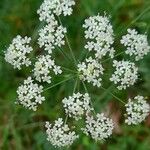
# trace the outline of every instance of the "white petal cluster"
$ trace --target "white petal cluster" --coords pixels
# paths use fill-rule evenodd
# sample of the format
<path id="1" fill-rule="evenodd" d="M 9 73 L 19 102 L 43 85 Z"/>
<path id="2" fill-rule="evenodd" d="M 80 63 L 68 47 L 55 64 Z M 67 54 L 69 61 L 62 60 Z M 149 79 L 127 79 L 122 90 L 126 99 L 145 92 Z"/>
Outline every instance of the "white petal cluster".
<path id="1" fill-rule="evenodd" d="M 80 79 L 84 81 L 86 81 L 93 84 L 93 86 L 95 86 L 100 87 L 101 85 L 101 75 L 102 75 L 104 70 L 102 66 L 98 61 L 99 60 L 94 59 L 91 57 L 90 57 L 85 60 L 86 61 L 78 64 L 78 71 L 80 74 Z"/>
<path id="2" fill-rule="evenodd" d="M 129 99 L 127 104 L 125 105 L 126 107 L 126 115 L 127 119 L 126 117 L 125 122 L 126 123 L 129 125 L 133 124 L 135 125 L 140 123 L 145 120 L 145 118 L 149 115 L 150 111 L 150 106 L 145 100 L 143 96 L 139 96 L 139 95 L 135 97 L 134 96 L 134 100 Z"/>
<path id="3" fill-rule="evenodd" d="M 38 104 L 41 104 L 45 99 L 41 94 L 43 91 L 43 86 L 39 86 L 39 85 L 35 83 L 34 84 L 32 79 L 33 78 L 29 77 L 24 81 L 24 84 L 18 87 L 17 93 L 18 95 L 18 99 L 17 103 L 22 104 L 24 107 L 32 110 L 35 111 L 37 110 Z"/>
<path id="4" fill-rule="evenodd" d="M 43 55 L 39 57 L 38 56 L 38 61 L 36 62 L 35 63 L 34 69 L 33 70 L 35 78 L 37 81 L 42 82 L 42 81 L 44 82 L 51 83 L 51 75 L 52 71 L 56 74 L 54 75 L 61 74 L 62 72 L 61 67 L 56 65 L 54 60 L 52 59 L 50 55 Z"/>
<path id="5" fill-rule="evenodd" d="M 110 81 L 114 82 L 114 84 L 116 84 L 118 89 L 120 90 L 125 89 L 131 85 L 135 85 L 133 84 L 137 81 L 138 77 L 138 69 L 133 62 L 127 61 L 121 60 L 123 61 L 118 61 L 114 60 L 113 63 L 113 67 L 115 67 L 115 71 L 112 75 L 110 79 Z"/>
<path id="6" fill-rule="evenodd" d="M 71 15 L 73 10 L 72 7 L 74 4 L 75 6 L 75 1 L 73 0 L 44 0 L 44 1 L 37 12 L 39 14 L 40 18 L 39 17 L 40 21 L 44 21 L 49 22 L 51 21 L 51 16 L 54 14 L 58 16 L 62 14 L 65 16 L 70 15 Z"/>
<path id="7" fill-rule="evenodd" d="M 38 43 L 40 47 L 44 47 L 46 51 L 48 51 L 49 54 L 51 54 L 53 49 L 56 47 L 60 47 L 65 44 L 64 38 L 66 31 L 67 33 L 66 28 L 65 28 L 60 25 L 59 27 L 56 20 L 56 25 L 55 23 L 53 24 L 49 24 L 45 26 L 41 29 L 39 30 L 39 34 Z"/>
<path id="8" fill-rule="evenodd" d="M 104 140 L 109 137 L 112 133 L 112 131 L 114 127 L 114 125 L 112 119 L 110 119 L 106 117 L 105 117 L 103 113 L 99 114 L 96 115 L 96 119 L 92 116 L 87 116 L 86 121 L 86 127 L 82 129 L 83 131 L 86 135 L 90 135 L 93 139 L 97 141 L 100 140 Z"/>
<path id="9" fill-rule="evenodd" d="M 75 93 L 71 96 L 68 97 L 70 98 L 64 98 L 62 101 L 66 114 L 68 114 L 70 118 L 71 117 L 72 117 L 76 119 L 76 120 L 81 119 L 82 115 L 85 114 L 91 110 L 92 110 L 94 109 L 90 108 L 90 98 L 88 93 L 82 94 L 78 92 L 79 93 Z"/>
<path id="10" fill-rule="evenodd" d="M 62 118 L 58 118 L 60 119 L 56 120 L 53 126 L 48 122 L 46 122 L 46 125 L 45 125 L 47 129 L 46 131 L 48 138 L 47 136 L 47 140 L 51 142 L 51 144 L 57 147 L 71 146 L 70 145 L 80 136 L 76 135 L 77 134 L 73 131 L 70 131 L 70 130 L 67 124 L 64 124 L 63 120 Z"/>
<path id="11" fill-rule="evenodd" d="M 98 16 L 93 16 L 86 19 L 84 25 L 82 26 L 86 29 L 85 32 L 85 38 L 89 40 L 85 46 L 85 48 L 89 50 L 90 51 L 96 51 L 95 56 L 100 59 L 108 53 L 111 58 L 113 58 L 115 52 L 113 47 L 112 46 L 112 45 L 114 42 L 113 32 L 112 25 L 111 25 L 108 17 L 104 16 L 96 15 Z"/>
<path id="12" fill-rule="evenodd" d="M 17 36 L 13 39 L 11 44 L 9 46 L 5 53 L 5 60 L 9 63 L 15 67 L 13 68 L 18 68 L 20 70 L 23 65 L 28 66 L 32 63 L 31 62 L 28 57 L 28 54 L 33 50 L 31 46 L 29 46 L 29 44 L 31 40 L 31 38 L 26 36 L 26 37 L 23 38 L 19 35 Z"/>
<path id="13" fill-rule="evenodd" d="M 128 31 L 128 34 L 124 35 L 121 40 L 121 43 L 126 47 L 127 47 L 126 51 L 125 52 L 131 56 L 133 56 L 131 55 L 135 56 L 135 60 L 137 61 L 143 58 L 144 55 L 148 55 L 146 54 L 150 51 L 150 47 L 147 40 L 147 36 L 143 34 L 138 34 L 138 32 L 134 29 L 131 30 L 131 29 L 126 30 Z"/>

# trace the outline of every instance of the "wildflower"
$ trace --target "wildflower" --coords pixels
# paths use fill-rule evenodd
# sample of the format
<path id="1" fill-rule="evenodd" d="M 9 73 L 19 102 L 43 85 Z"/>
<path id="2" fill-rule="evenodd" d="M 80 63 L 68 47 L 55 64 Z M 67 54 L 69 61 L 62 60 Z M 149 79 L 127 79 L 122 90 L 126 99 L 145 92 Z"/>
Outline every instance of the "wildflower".
<path id="1" fill-rule="evenodd" d="M 31 40 L 31 38 L 26 36 L 26 37 L 23 38 L 19 35 L 17 36 L 13 39 L 11 44 L 9 46 L 6 52 L 5 53 L 5 58 L 6 62 L 7 62 L 14 66 L 14 68 L 16 68 L 20 70 L 23 65 L 28 66 L 32 63 L 31 62 L 28 57 L 28 54 L 33 50 L 32 47 L 29 46 L 29 44 Z"/>
<path id="2" fill-rule="evenodd" d="M 65 109 L 66 114 L 70 115 L 68 116 L 71 117 L 72 117 L 76 119 L 76 120 L 81 119 L 81 116 L 85 113 L 86 113 L 91 110 L 93 110 L 93 108 L 90 108 L 90 98 L 88 93 L 82 94 L 78 92 L 79 93 L 75 93 L 71 96 L 68 97 L 70 98 L 65 98 L 62 100 L 63 104 L 63 105 Z"/>
<path id="3" fill-rule="evenodd" d="M 126 109 L 126 113 L 127 111 L 126 115 L 127 119 L 126 117 L 125 122 L 126 123 L 129 125 L 133 124 L 135 125 L 141 123 L 149 114 L 150 110 L 150 106 L 145 100 L 143 96 L 139 96 L 139 95 L 135 97 L 134 98 L 133 102 L 131 99 L 129 99 L 127 104 L 125 105 Z"/>
<path id="4" fill-rule="evenodd" d="M 60 119 L 56 120 L 53 126 L 48 122 L 47 121 L 45 127 L 47 128 L 46 132 L 48 137 L 47 136 L 47 140 L 51 142 L 52 145 L 59 147 L 69 146 L 73 144 L 72 143 L 80 136 L 76 135 L 77 134 L 73 131 L 70 131 L 70 130 L 67 124 L 64 124 L 63 120 L 62 118 L 58 118 Z"/>
<path id="5" fill-rule="evenodd" d="M 133 62 L 127 61 L 121 60 L 123 61 L 118 61 L 114 60 L 113 63 L 114 68 L 115 66 L 115 71 L 112 75 L 110 79 L 110 81 L 114 82 L 114 84 L 117 84 L 117 88 L 120 90 L 125 89 L 131 85 L 135 85 L 133 84 L 137 81 L 138 77 L 138 69 Z"/>
<path id="6" fill-rule="evenodd" d="M 85 46 L 85 48 L 89 50 L 90 51 L 94 51 L 96 52 L 95 56 L 100 59 L 104 56 L 109 52 L 109 55 L 112 59 L 114 56 L 114 52 L 115 52 L 112 46 L 112 45 L 114 42 L 113 32 L 112 25 L 111 25 L 109 20 L 108 17 L 104 16 L 96 15 L 98 16 L 89 17 L 89 18 L 85 20 L 85 22 L 83 26 L 86 30 L 85 31 L 85 38 L 89 40 Z"/>
<path id="7" fill-rule="evenodd" d="M 104 140 L 109 137 L 112 133 L 112 131 L 114 127 L 114 125 L 112 119 L 108 119 L 110 118 L 105 117 L 103 113 L 99 114 L 99 112 L 96 116 L 96 120 L 93 116 L 88 116 L 88 114 L 86 120 L 86 124 L 85 128 L 82 129 L 83 131 L 86 135 L 90 135 L 93 139 L 97 141 L 100 140 Z"/>
<path id="8" fill-rule="evenodd" d="M 62 15 L 61 14 L 65 16 L 70 15 L 71 15 L 73 10 L 72 7 L 74 4 L 75 6 L 75 1 L 73 0 L 44 0 L 44 1 L 40 7 L 37 12 L 39 14 L 40 18 L 39 17 L 40 21 L 44 21 L 49 22 L 51 21 L 51 16 L 54 14 L 58 16 Z"/>
<path id="9" fill-rule="evenodd" d="M 37 109 L 38 104 L 40 104 L 46 99 L 42 96 L 41 95 L 42 91 L 43 93 L 43 87 L 38 85 L 39 84 L 33 83 L 33 81 L 31 77 L 28 77 L 24 82 L 24 84 L 18 87 L 17 93 L 18 95 L 18 101 L 17 103 L 21 104 L 26 108 L 28 108 L 34 111 L 38 110 Z"/>
<path id="10" fill-rule="evenodd" d="M 55 47 L 60 47 L 65 44 L 64 38 L 64 34 L 68 31 L 65 30 L 67 29 L 61 26 L 58 26 L 57 21 L 56 24 L 49 24 L 45 26 L 41 29 L 39 31 L 39 36 L 38 43 L 40 47 L 44 47 L 43 46 L 45 47 L 45 51 L 46 49 L 50 55 L 51 54 L 53 49 L 55 49 Z"/>
<path id="11" fill-rule="evenodd" d="M 143 34 L 138 34 L 138 32 L 134 29 L 128 29 L 127 32 L 128 30 L 128 34 L 124 35 L 121 40 L 121 43 L 127 48 L 125 52 L 125 53 L 130 55 L 131 56 L 135 56 L 135 60 L 137 61 L 143 58 L 144 55 L 148 55 L 146 54 L 150 51 L 150 47 L 147 40 L 147 36 Z"/>
<path id="12" fill-rule="evenodd" d="M 51 73 L 52 71 L 56 74 L 54 75 L 61 74 L 62 72 L 62 71 L 60 67 L 61 66 L 57 66 L 54 61 L 51 57 L 50 55 L 46 55 L 45 57 L 44 55 L 39 57 L 38 56 L 38 60 L 35 64 L 35 66 L 33 70 L 35 78 L 37 81 L 42 82 L 42 81 L 44 82 L 51 83 Z"/>
<path id="13" fill-rule="evenodd" d="M 101 86 L 101 75 L 102 75 L 104 70 L 102 66 L 98 61 L 99 60 L 92 59 L 94 58 L 90 57 L 86 59 L 85 62 L 79 63 L 78 66 L 78 71 L 80 74 L 80 79 L 84 81 L 86 81 L 93 84 L 93 86 L 101 87 L 99 86 Z"/>

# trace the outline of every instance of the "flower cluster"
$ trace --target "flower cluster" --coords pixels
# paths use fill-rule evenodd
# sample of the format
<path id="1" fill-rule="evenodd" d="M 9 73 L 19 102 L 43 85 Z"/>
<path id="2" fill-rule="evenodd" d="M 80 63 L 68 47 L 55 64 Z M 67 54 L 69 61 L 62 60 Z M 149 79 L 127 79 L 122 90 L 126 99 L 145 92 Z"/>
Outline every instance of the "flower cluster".
<path id="1" fill-rule="evenodd" d="M 73 131 L 70 131 L 70 130 L 67 124 L 64 124 L 63 120 L 62 118 L 58 118 L 60 119 L 56 120 L 54 125 L 53 126 L 48 122 L 46 122 L 46 125 L 45 125 L 47 129 L 46 131 L 48 138 L 47 136 L 47 140 L 51 142 L 52 145 L 59 147 L 69 146 L 80 136 L 76 135 L 77 134 Z"/>
<path id="2" fill-rule="evenodd" d="M 53 17 L 54 14 L 58 16 L 62 14 L 65 16 L 70 15 L 71 15 L 73 10 L 72 11 L 72 6 L 75 5 L 75 1 L 73 0 L 44 0 L 44 1 L 40 7 L 37 12 L 40 16 L 40 21 L 45 21 L 49 23 Z"/>
<path id="3" fill-rule="evenodd" d="M 145 100 L 143 96 L 139 96 L 139 95 L 135 97 L 134 96 L 134 100 L 129 99 L 127 104 L 125 105 L 126 107 L 126 113 L 127 111 L 126 115 L 127 119 L 126 117 L 125 122 L 126 123 L 129 125 L 134 124 L 138 124 L 142 122 L 149 114 L 150 110 L 150 106 Z"/>
<path id="4" fill-rule="evenodd" d="M 38 43 L 40 47 L 43 47 L 44 45 L 45 50 L 48 51 L 49 54 L 51 54 L 53 49 L 57 47 L 60 47 L 65 44 L 64 37 L 66 35 L 64 35 L 67 31 L 66 32 L 66 28 L 64 28 L 64 27 L 60 25 L 61 26 L 58 26 L 58 22 L 55 20 L 53 23 L 52 25 L 52 23 L 48 24 L 41 29 L 39 30 L 39 34 Z"/>
<path id="5" fill-rule="evenodd" d="M 138 69 L 133 62 L 127 61 L 121 60 L 123 61 L 118 61 L 114 60 L 113 63 L 113 67 L 115 67 L 115 71 L 112 75 L 110 79 L 110 81 L 113 81 L 115 85 L 116 84 L 117 84 L 117 88 L 120 90 L 125 89 L 131 85 L 135 85 L 134 84 L 138 78 Z"/>
<path id="6" fill-rule="evenodd" d="M 99 114 L 99 112 L 96 116 L 96 120 L 93 116 L 88 116 L 87 114 L 86 121 L 86 127 L 82 129 L 86 135 L 90 135 L 93 139 L 97 141 L 99 140 L 103 140 L 107 138 L 112 134 L 112 129 L 113 131 L 114 125 L 112 119 L 106 118 L 108 117 L 105 117 L 103 113 Z"/>
<path id="7" fill-rule="evenodd" d="M 94 86 L 100 87 L 101 85 L 101 75 L 102 75 L 104 70 L 102 66 L 99 62 L 98 60 L 94 59 L 91 57 L 90 57 L 85 60 L 86 61 L 78 64 L 78 71 L 80 74 L 80 79 L 84 81 L 86 81 L 90 83 L 90 81 L 93 85 Z"/>
<path id="8" fill-rule="evenodd" d="M 96 51 L 95 56 L 100 59 L 101 58 L 107 54 L 109 51 L 109 55 L 112 59 L 113 57 L 115 52 L 113 47 L 112 46 L 112 45 L 114 41 L 112 25 L 111 25 L 109 20 L 108 17 L 104 16 L 96 15 L 98 16 L 93 16 L 86 19 L 84 25 L 82 26 L 86 29 L 85 32 L 85 38 L 91 40 L 90 42 L 89 40 L 85 46 L 85 48 L 89 50 L 90 51 Z"/>
<path id="9" fill-rule="evenodd" d="M 63 73 L 62 72 L 61 67 L 56 65 L 54 60 L 52 59 L 50 55 L 43 55 L 39 57 L 37 63 L 36 61 L 35 66 L 33 70 L 35 78 L 37 81 L 42 82 L 42 81 L 44 82 L 51 83 L 51 76 L 50 74 L 52 70 L 55 74 L 55 75 Z"/>
<path id="10" fill-rule="evenodd" d="M 150 47 L 147 40 L 147 36 L 142 34 L 138 34 L 138 32 L 134 29 L 131 30 L 131 29 L 126 30 L 128 31 L 128 34 L 124 35 L 121 40 L 121 43 L 125 46 L 127 47 L 126 54 L 129 54 L 130 56 L 134 55 L 135 56 L 135 60 L 137 61 L 143 58 L 144 55 L 148 55 L 146 54 L 150 51 Z"/>
<path id="11" fill-rule="evenodd" d="M 44 0 L 38 11 L 40 21 L 44 21 L 45 25 L 39 30 L 39 36 L 38 41 L 39 47 L 45 50 L 43 55 L 38 56 L 33 69 L 33 77 L 39 84 L 35 83 L 33 79 L 30 75 L 19 88 L 18 86 L 17 93 L 18 97 L 17 102 L 27 108 L 36 111 L 39 104 L 46 100 L 42 95 L 43 90 L 43 86 L 39 85 L 41 82 L 51 83 L 51 79 L 53 74 L 57 75 L 62 73 L 61 67 L 56 65 L 52 55 L 53 51 L 58 48 L 58 49 L 65 44 L 66 28 L 62 26 L 59 16 L 62 14 L 65 16 L 71 14 L 73 5 L 75 5 L 75 0 Z M 73 93 L 73 95 L 63 99 L 62 101 L 67 117 L 64 122 L 62 118 L 58 118 L 53 125 L 46 121 L 46 126 L 47 139 L 53 145 L 59 147 L 70 146 L 79 136 L 66 124 L 68 116 L 78 120 L 85 116 L 85 127 L 81 129 L 86 135 L 90 135 L 95 141 L 104 140 L 112 134 L 114 126 L 112 119 L 107 118 L 103 113 L 99 113 L 94 116 L 91 115 L 94 108 L 94 106 L 89 106 L 92 104 L 91 99 L 88 93 L 81 94 L 80 92 L 77 93 Z M 89 52 L 93 51 L 92 55 L 85 59 L 85 61 L 81 62 L 77 65 L 77 74 L 83 82 L 86 81 L 94 86 L 101 87 L 102 77 L 104 73 L 104 69 L 101 63 L 102 58 L 108 54 L 110 58 L 114 58 L 115 51 L 113 47 L 114 37 L 113 29 L 108 17 L 99 15 L 87 18 L 83 25 L 85 32 L 85 37 L 87 40 L 85 47 Z M 5 53 L 5 60 L 16 68 L 21 69 L 22 65 L 29 66 L 31 62 L 28 55 L 33 50 L 30 45 L 31 38 L 26 37 L 22 38 L 19 34 L 12 42 Z M 125 89 L 136 82 L 138 78 L 138 69 L 134 63 L 126 60 L 117 61 L 113 59 L 113 66 L 115 70 L 110 79 L 116 85 L 119 90 Z M 136 61 L 143 58 L 150 50 L 146 35 L 139 34 L 136 30 L 127 29 L 128 33 L 122 37 L 121 42 L 127 49 L 125 53 L 131 56 L 134 55 Z M 150 111 L 150 105 L 145 101 L 144 97 L 139 95 L 134 98 L 135 101 L 129 100 L 125 106 L 126 108 L 126 117 L 125 121 L 128 125 L 141 123 L 148 115 Z M 48 89 L 66 81 L 68 80 L 64 80 L 57 83 L 49 88 Z M 72 56 L 73 53 L 68 42 L 68 39 L 66 38 Z M 118 99 L 115 95 L 110 92 L 107 92 Z M 68 68 L 63 68 L 69 71 L 74 72 Z M 58 16 L 59 22 L 56 20 Z M 86 85 L 84 85 L 86 91 Z"/>
<path id="12" fill-rule="evenodd" d="M 86 113 L 90 111 L 91 110 L 93 109 L 91 108 L 90 107 L 90 98 L 88 93 L 82 94 L 78 92 L 79 93 L 75 93 L 71 96 L 68 97 L 70 98 L 65 98 L 62 100 L 63 104 L 63 105 L 65 109 L 66 114 L 70 115 L 68 116 L 71 117 L 72 117 L 76 119 L 76 120 L 81 119 L 81 116 Z"/>
<path id="13" fill-rule="evenodd" d="M 29 46 L 29 44 L 31 40 L 31 38 L 26 36 L 26 37 L 23 38 L 19 35 L 17 36 L 13 39 L 11 44 L 9 46 L 5 53 L 5 60 L 9 63 L 15 67 L 13 68 L 18 68 L 20 70 L 23 65 L 28 66 L 32 63 L 31 62 L 29 58 L 28 59 L 28 54 L 33 50 L 31 46 Z"/>
<path id="14" fill-rule="evenodd" d="M 43 93 L 43 87 L 38 85 L 39 84 L 33 83 L 33 81 L 31 77 L 28 77 L 24 82 L 24 84 L 18 87 L 17 94 L 18 94 L 18 98 L 17 103 L 21 104 L 25 107 L 30 109 L 34 111 L 36 111 L 38 104 L 40 104 L 46 99 L 42 96 L 41 95 L 42 91 Z"/>

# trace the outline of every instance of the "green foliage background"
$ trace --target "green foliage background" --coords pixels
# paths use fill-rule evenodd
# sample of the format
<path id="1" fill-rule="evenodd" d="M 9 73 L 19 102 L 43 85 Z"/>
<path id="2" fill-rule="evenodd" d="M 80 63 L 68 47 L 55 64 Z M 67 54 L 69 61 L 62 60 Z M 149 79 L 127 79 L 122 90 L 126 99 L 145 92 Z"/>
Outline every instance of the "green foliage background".
<path id="1" fill-rule="evenodd" d="M 13 38 L 19 34 L 23 36 L 27 35 L 33 37 L 32 45 L 35 50 L 32 57 L 42 53 L 36 42 L 38 29 L 44 24 L 39 22 L 36 12 L 43 0 L 0 0 L 0 54 L 1 52 L 0 61 L 0 149 L 5 150 L 22 150 L 26 149 L 31 150 L 52 150 L 56 149 L 46 139 L 44 124 L 44 121 L 53 121 L 59 117 L 65 117 L 61 102 L 62 98 L 71 94 L 73 90 L 76 78 L 52 88 L 44 93 L 46 100 L 39 108 L 37 112 L 33 112 L 14 104 L 16 97 L 16 89 L 31 72 L 31 69 L 24 69 L 20 71 L 12 69 L 12 66 L 6 63 L 3 58 L 3 53 L 6 49 Z M 125 91 L 118 92 L 115 87 L 108 82 L 109 77 L 113 70 L 111 66 L 113 61 L 111 59 L 105 62 L 104 65 L 107 71 L 103 78 L 103 86 L 108 90 L 105 90 L 94 88 L 87 84 L 87 87 L 92 99 L 96 112 L 107 111 L 115 119 L 117 126 L 112 137 L 105 141 L 101 142 L 96 142 L 82 134 L 80 138 L 69 148 L 65 148 L 63 149 L 80 150 L 150 150 L 150 116 L 145 122 L 140 125 L 134 126 L 126 126 L 123 122 L 124 106 L 111 95 L 110 92 L 114 93 L 124 101 L 126 101 L 129 96 L 134 96 L 140 94 L 148 97 L 148 101 L 150 97 L 150 54 L 136 64 L 139 68 L 139 82 L 134 86 L 129 88 Z M 83 60 L 88 52 L 84 48 L 85 41 L 82 26 L 84 19 L 91 15 L 104 14 L 104 12 L 111 16 L 111 21 L 113 25 L 116 39 L 115 44 L 116 53 L 123 51 L 123 47 L 119 44 L 119 40 L 122 35 L 125 34 L 127 28 L 130 27 L 136 28 L 141 33 L 147 33 L 149 42 L 150 32 L 150 0 L 76 0 L 76 5 L 72 16 L 66 17 L 61 16 L 62 24 L 67 27 L 69 41 L 76 57 L 78 61 Z M 73 70 L 75 70 L 73 63 L 65 59 L 58 49 L 54 53 L 57 63 Z M 50 85 L 44 85 L 45 88 L 68 78 L 71 73 L 70 71 L 65 71 L 63 75 L 53 78 L 53 83 Z M 77 132 L 80 132 L 80 126 L 82 126 L 82 122 L 73 122 L 73 120 L 69 119 L 69 124 L 74 124 L 77 128 Z M 78 80 L 76 90 L 84 91 L 83 85 Z M 72 59 L 67 44 L 63 49 L 70 59 Z M 117 57 L 117 59 L 128 59 L 128 57 L 123 54 Z"/>

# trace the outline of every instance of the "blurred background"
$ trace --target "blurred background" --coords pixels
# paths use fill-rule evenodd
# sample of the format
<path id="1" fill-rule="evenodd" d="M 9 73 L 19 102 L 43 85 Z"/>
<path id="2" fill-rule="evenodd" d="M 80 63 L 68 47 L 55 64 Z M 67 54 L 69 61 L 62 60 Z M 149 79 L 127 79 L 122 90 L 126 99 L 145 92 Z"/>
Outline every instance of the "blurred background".
<path id="1" fill-rule="evenodd" d="M 44 124 L 45 120 L 52 122 L 59 117 L 65 118 L 65 114 L 61 102 L 62 98 L 72 94 L 73 89 L 76 79 L 74 79 L 54 87 L 44 93 L 46 100 L 43 104 L 39 106 L 38 110 L 34 112 L 26 109 L 21 106 L 14 104 L 16 100 L 16 88 L 31 74 L 32 68 L 24 68 L 20 71 L 13 69 L 13 67 L 4 61 L 3 54 L 14 37 L 19 34 L 23 36 L 27 35 L 32 37 L 32 45 L 34 48 L 33 58 L 43 52 L 37 45 L 36 40 L 38 37 L 38 30 L 44 25 L 38 20 L 38 16 L 36 12 L 43 0 L 1 0 L 0 3 L 0 79 L 0 150 L 22 150 L 26 149 L 31 150 L 56 150 L 59 148 L 54 148 L 46 139 Z M 87 87 L 92 99 L 96 112 L 104 112 L 114 119 L 116 125 L 113 135 L 108 140 L 100 142 L 96 142 L 82 133 L 80 137 L 70 148 L 65 148 L 63 149 L 78 150 L 150 150 L 150 115 L 143 124 L 135 126 L 128 126 L 124 124 L 124 106 L 113 97 L 110 93 L 110 91 L 126 102 L 129 97 L 133 97 L 138 94 L 141 95 L 146 96 L 150 103 L 150 54 L 135 64 L 139 67 L 139 79 L 135 86 L 130 87 L 125 91 L 118 91 L 115 86 L 110 84 L 109 79 L 110 76 L 113 71 L 112 64 L 112 60 L 110 59 L 104 63 L 107 72 L 103 77 L 103 85 L 107 90 L 95 88 L 87 84 Z M 150 34 L 150 0 L 76 0 L 76 5 L 72 16 L 66 17 L 61 16 L 62 24 L 67 27 L 69 41 L 71 46 L 78 61 L 83 60 L 88 52 L 84 48 L 85 41 L 84 36 L 84 32 L 82 26 L 84 19 L 90 16 L 99 14 L 102 15 L 105 13 L 111 16 L 111 20 L 115 34 L 115 44 L 116 54 L 122 52 L 124 49 L 119 42 L 121 36 L 125 34 L 127 28 L 136 28 L 141 33 L 147 33 L 149 42 Z M 70 69 L 75 70 L 74 65 L 66 60 L 59 50 L 57 50 L 53 53 L 57 63 Z M 44 87 L 48 87 L 65 79 L 72 73 L 66 70 L 62 75 L 53 78 L 51 85 L 44 84 Z M 77 133 L 80 133 L 80 129 L 83 124 L 82 120 L 75 123 L 72 119 L 68 119 L 68 124 L 73 125 L 77 128 Z M 84 91 L 83 85 L 77 80 L 77 86 L 76 91 Z M 63 47 L 62 47 L 67 55 L 71 57 L 67 44 Z M 116 59 L 130 59 L 123 54 L 117 57 Z"/>

